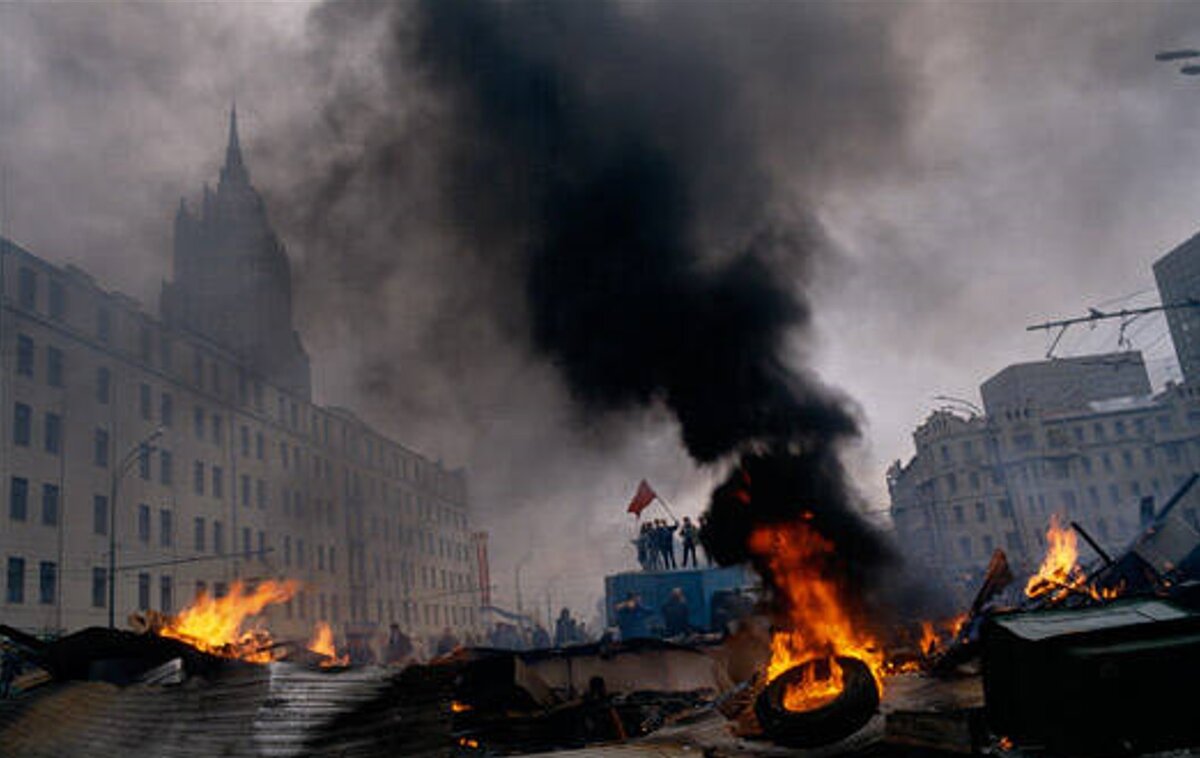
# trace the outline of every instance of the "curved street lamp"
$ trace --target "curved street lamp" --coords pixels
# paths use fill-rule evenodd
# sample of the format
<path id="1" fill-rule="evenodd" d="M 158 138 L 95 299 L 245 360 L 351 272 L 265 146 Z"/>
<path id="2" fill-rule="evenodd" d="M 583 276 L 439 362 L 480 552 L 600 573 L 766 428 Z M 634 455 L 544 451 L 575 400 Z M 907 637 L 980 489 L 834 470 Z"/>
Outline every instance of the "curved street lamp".
<path id="1" fill-rule="evenodd" d="M 152 448 L 151 443 L 163 434 L 164 428 L 160 425 L 151 433 L 133 445 L 113 470 L 110 485 L 109 514 L 109 536 L 108 589 L 108 629 L 115 629 L 116 548 L 117 501 L 119 484 L 124 474 L 128 471 L 136 457 L 145 449 L 147 454 Z"/>

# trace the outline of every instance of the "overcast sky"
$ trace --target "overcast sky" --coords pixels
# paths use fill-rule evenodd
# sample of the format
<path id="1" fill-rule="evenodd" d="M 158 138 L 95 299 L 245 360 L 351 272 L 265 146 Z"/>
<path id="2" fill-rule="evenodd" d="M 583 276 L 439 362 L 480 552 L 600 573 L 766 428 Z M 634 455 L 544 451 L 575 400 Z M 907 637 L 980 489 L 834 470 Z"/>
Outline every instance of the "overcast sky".
<path id="1" fill-rule="evenodd" d="M 386 53 L 405 10 L 378 11 L 381 23 L 301 3 L 192 3 L 184 4 L 0 3 L 0 231 L 52 262 L 76 264 L 155 309 L 161 280 L 170 276 L 170 221 L 179 196 L 195 200 L 204 181 L 214 182 L 223 153 L 228 105 L 236 96 L 247 163 L 295 263 L 298 324 L 313 360 L 317 400 L 356 408 L 383 430 L 434 458 L 469 467 L 478 521 L 493 533 L 494 574 L 502 601 L 512 598 L 512 566 L 528 557 L 526 595 L 590 612 L 604 573 L 633 562 L 624 504 L 643 475 L 681 512 L 698 513 L 719 470 L 697 469 L 680 447 L 675 422 L 659 407 L 598 420 L 580 417 L 553 366 L 518 346 L 502 347 L 512 331 L 475 318 L 471 286 L 443 286 L 447 270 L 470 280 L 472 268 L 458 261 L 417 179 L 438 169 L 428 145 L 438 114 Z M 645 22 L 679 45 L 706 50 L 734 77 L 746 119 L 780 188 L 793 188 L 830 243 L 801 287 L 813 304 L 813 331 L 795 336 L 794 358 L 858 403 L 865 430 L 847 460 L 870 508 L 886 508 L 885 468 L 912 453 L 910 432 L 946 394 L 978 401 L 978 383 L 1009 363 L 1040 358 L 1049 341 L 1023 331 L 1027 324 L 1094 306 L 1154 302 L 1151 261 L 1200 229 L 1200 82 L 1152 58 L 1159 49 L 1200 45 L 1200 7 L 1193 3 L 797 3 L 797 25 L 760 24 L 746 14 L 722 26 L 719 5 L 690 18 Z M 404 125 L 398 165 L 415 179 L 396 183 L 369 208 L 404 208 L 372 228 L 370 215 L 321 215 L 315 192 L 371 144 L 380 118 Z M 374 265 L 346 270 L 337 250 L 312 248 L 314 224 L 342 224 L 345 238 L 392 239 Z M 760 52 L 802 44 L 806 15 L 837 18 L 849 41 L 797 59 Z M 1176 374 L 1163 320 L 1149 317 L 1127 330 L 1135 347 L 1146 349 L 1157 382 Z M 1114 328 L 1069 332 L 1058 351 L 1065 355 L 1116 348 Z M 368 292 L 379 330 L 339 313 L 361 313 Z M 654 15 L 645 4 L 630 4 L 625 14 Z M 768 70 L 779 59 L 804 71 Z"/>

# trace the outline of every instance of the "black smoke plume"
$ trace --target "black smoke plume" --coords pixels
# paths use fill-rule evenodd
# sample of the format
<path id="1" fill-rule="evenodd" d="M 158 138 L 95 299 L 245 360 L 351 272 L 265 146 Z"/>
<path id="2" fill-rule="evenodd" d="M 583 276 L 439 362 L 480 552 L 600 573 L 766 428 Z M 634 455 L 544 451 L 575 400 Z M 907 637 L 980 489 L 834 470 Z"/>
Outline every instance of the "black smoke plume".
<path id="1" fill-rule="evenodd" d="M 447 249 L 446 274 L 471 280 L 461 313 L 464 319 L 481 303 L 507 339 L 554 366 L 588 424 L 629 410 L 665 406 L 678 421 L 683 444 L 696 463 L 713 464 L 751 453 L 743 468 L 767 467 L 785 479 L 779 487 L 763 487 L 750 516 L 783 520 L 818 498 L 831 526 L 853 524 L 852 494 L 836 455 L 859 432 L 854 408 L 803 366 L 802 342 L 811 321 L 805 289 L 831 249 L 812 208 L 822 185 L 841 173 L 860 171 L 897 141 L 903 114 L 902 86 L 889 62 L 886 16 L 816 4 L 745 3 L 487 2 L 480 0 L 423 0 L 392 14 L 376 5 L 329 4 L 316 18 L 331 40 L 365 24 L 390 24 L 379 57 L 392 94 L 428 98 L 414 129 L 369 104 L 366 96 L 342 97 L 330 111 L 332 124 L 366 146 L 316 189 L 321 201 L 314 237 L 359 186 L 370 226 L 403 224 L 387 204 L 406 201 L 399 178 L 428 156 L 434 207 L 454 244 Z M 349 274 L 368 295 L 406 253 L 386 250 L 363 254 L 341 244 Z M 386 366 L 371 372 L 372 388 L 399 381 L 404 369 Z M 863 571 L 878 564 L 884 549 L 873 542 L 858 564 Z M 714 498 L 712 524 L 726 522 L 719 489 Z M 745 559 L 744 545 L 717 552 L 726 561 Z M 749 519 L 727 532 L 744 535 Z"/>
<path id="2" fill-rule="evenodd" d="M 496 222 L 517 221 L 528 315 L 534 347 L 556 364 L 578 400 L 590 409 L 609 410 L 662 401 L 678 416 L 685 446 L 699 462 L 711 462 L 750 443 L 785 444 L 801 439 L 818 445 L 856 432 L 852 415 L 815 382 L 784 364 L 784 337 L 807 323 L 807 306 L 773 263 L 789 260 L 793 274 L 820 246 L 806 221 L 785 223 L 763 206 L 770 193 L 753 145 L 720 110 L 721 93 L 729 86 L 719 69 L 663 55 L 653 62 L 663 68 L 622 79 L 570 63 L 578 51 L 542 46 L 547 36 L 560 35 L 562 42 L 582 40 L 585 28 L 607 29 L 622 22 L 613 6 L 540 3 L 429 2 L 421 5 L 419 57 L 443 92 L 450 92 L 462 118 L 477 126 L 470 141 L 452 154 L 461 227 L 480 232 L 477 244 L 486 246 Z M 673 87 L 694 91 L 699 101 L 681 103 L 693 112 L 670 113 L 657 96 Z M 722 227 L 726 249 L 706 250 L 703 229 L 716 220 Z M 725 197 L 726 208 L 705 203 L 709 191 Z M 683 119 L 700 119 L 706 126 L 681 123 Z"/>

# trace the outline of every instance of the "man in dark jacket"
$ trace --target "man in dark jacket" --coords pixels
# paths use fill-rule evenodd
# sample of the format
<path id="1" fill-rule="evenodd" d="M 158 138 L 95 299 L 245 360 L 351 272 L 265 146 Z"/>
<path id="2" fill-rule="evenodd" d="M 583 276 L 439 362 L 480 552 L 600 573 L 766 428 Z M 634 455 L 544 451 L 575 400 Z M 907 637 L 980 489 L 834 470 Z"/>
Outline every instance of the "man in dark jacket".
<path id="1" fill-rule="evenodd" d="M 682 588 L 676 587 L 671 592 L 661 609 L 665 627 L 665 633 L 667 637 L 673 637 L 683 635 L 689 630 L 688 613 L 688 605 Z"/>

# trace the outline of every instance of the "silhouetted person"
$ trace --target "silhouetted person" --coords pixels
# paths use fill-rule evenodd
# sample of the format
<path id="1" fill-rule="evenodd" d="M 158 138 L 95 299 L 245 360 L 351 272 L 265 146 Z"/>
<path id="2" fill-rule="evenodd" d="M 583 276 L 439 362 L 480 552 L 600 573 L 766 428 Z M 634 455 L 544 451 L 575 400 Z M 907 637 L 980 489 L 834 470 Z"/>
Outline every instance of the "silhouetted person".
<path id="1" fill-rule="evenodd" d="M 411 639 L 400 629 L 399 625 L 392 623 L 390 627 L 385 656 L 385 664 L 391 664 L 402 663 L 413 655 L 413 645 Z"/>
<path id="2" fill-rule="evenodd" d="M 617 623 L 622 640 L 649 637 L 647 618 L 654 613 L 642 604 L 640 597 L 637 593 L 629 592 L 625 600 L 615 606 Z"/>
<path id="3" fill-rule="evenodd" d="M 548 649 L 551 645 L 551 641 L 550 636 L 546 629 L 540 625 L 536 625 L 531 632 L 531 647 L 535 649 Z"/>
<path id="4" fill-rule="evenodd" d="M 661 609 L 665 627 L 666 637 L 673 637 L 685 634 L 689 630 L 688 611 L 688 605 L 682 588 L 676 587 L 671 592 Z"/>
<path id="5" fill-rule="evenodd" d="M 699 516 L 699 525 L 698 536 L 701 549 L 705 555 L 706 565 L 711 567 L 713 563 L 711 556 L 711 551 L 705 539 L 705 528 L 708 522 L 708 516 L 706 512 Z"/>
<path id="6" fill-rule="evenodd" d="M 459 645 L 459 641 L 450 628 L 448 626 L 444 628 L 442 633 L 437 640 L 435 646 L 435 655 L 440 657 L 448 654 L 454 651 Z"/>
<path id="7" fill-rule="evenodd" d="M 679 524 L 676 520 L 675 524 L 669 525 L 663 520 L 660 524 L 660 548 L 664 569 L 670 569 L 677 568 L 675 557 L 674 538 L 675 531 L 679 528 Z"/>
<path id="8" fill-rule="evenodd" d="M 681 541 L 683 550 L 681 565 L 684 567 L 688 566 L 689 554 L 691 558 L 691 563 L 693 567 L 698 567 L 696 556 L 696 547 L 699 537 L 699 529 L 692 522 L 689 517 L 685 517 L 680 532 Z"/>
<path id="9" fill-rule="evenodd" d="M 562 647 L 577 641 L 578 637 L 577 625 L 574 619 L 572 618 L 568 609 L 564 607 L 561 610 L 560 614 L 555 623 L 555 636 L 554 643 L 556 647 Z"/>
<path id="10" fill-rule="evenodd" d="M 0 699 L 6 699 L 11 697 L 12 685 L 21 668 L 20 660 L 12 650 L 5 648 L 0 656 Z"/>

